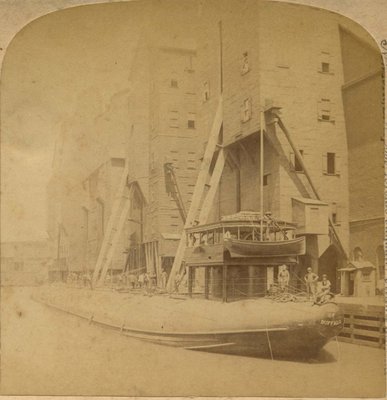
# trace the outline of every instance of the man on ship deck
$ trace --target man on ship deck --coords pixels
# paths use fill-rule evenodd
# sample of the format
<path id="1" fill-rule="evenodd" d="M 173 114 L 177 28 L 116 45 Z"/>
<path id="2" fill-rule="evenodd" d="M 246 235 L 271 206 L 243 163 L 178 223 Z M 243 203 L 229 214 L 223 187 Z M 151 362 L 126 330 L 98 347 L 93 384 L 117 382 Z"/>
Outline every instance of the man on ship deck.
<path id="1" fill-rule="evenodd" d="M 307 269 L 307 273 L 304 277 L 304 279 L 306 283 L 308 298 L 315 298 L 317 290 L 317 287 L 318 275 L 313 272 L 312 273 L 312 268 L 308 267 Z"/>

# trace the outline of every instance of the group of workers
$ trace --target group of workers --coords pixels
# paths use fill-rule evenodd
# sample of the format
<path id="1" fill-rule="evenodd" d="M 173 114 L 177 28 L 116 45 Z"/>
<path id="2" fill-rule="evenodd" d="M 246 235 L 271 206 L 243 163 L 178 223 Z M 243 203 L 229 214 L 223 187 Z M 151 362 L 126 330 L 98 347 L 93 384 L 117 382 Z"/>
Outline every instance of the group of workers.
<path id="1" fill-rule="evenodd" d="M 89 271 L 87 271 L 82 273 L 82 272 L 78 273 L 74 272 L 70 272 L 67 276 L 67 284 L 74 285 L 82 286 L 92 288 L 92 279 L 91 275 Z"/>
<path id="2" fill-rule="evenodd" d="M 318 275 L 313 272 L 312 268 L 308 267 L 306 275 L 304 276 L 304 280 L 306 284 L 308 298 L 314 299 L 316 303 L 320 303 L 320 302 L 324 301 L 324 298 L 331 295 L 331 283 L 328 279 L 326 274 L 322 274 L 322 279 L 320 282 Z"/>
<path id="3" fill-rule="evenodd" d="M 312 299 L 318 303 L 319 302 L 323 301 L 325 297 L 331 295 L 331 283 L 328 279 L 327 275 L 325 274 L 322 275 L 322 279 L 320 282 L 318 275 L 313 272 L 312 268 L 308 267 L 307 272 L 304 277 L 308 299 Z M 282 292 L 287 292 L 289 287 L 290 275 L 287 265 L 280 265 L 277 278 L 279 290 Z"/>
<path id="4" fill-rule="evenodd" d="M 131 289 L 143 289 L 147 291 L 154 291 L 158 285 L 157 284 L 157 277 L 155 273 L 146 272 L 142 272 L 138 274 L 129 271 L 118 275 L 118 284 L 122 285 Z M 163 267 L 160 276 L 160 288 L 165 290 L 167 285 L 167 273 Z"/>

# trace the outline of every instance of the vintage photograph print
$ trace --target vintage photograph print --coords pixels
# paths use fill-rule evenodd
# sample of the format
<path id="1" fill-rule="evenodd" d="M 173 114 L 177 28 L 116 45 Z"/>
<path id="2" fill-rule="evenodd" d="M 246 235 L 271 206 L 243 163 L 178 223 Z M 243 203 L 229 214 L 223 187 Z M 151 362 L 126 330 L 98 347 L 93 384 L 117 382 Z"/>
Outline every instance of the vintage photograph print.
<path id="1" fill-rule="evenodd" d="M 343 15 L 310 6 L 260 0 L 140 0 L 65 7 L 25 23 L 6 47 L 1 72 L 1 395 L 152 396 L 232 396 L 320 398 L 385 397 L 384 68 L 381 47 L 363 27 Z"/>

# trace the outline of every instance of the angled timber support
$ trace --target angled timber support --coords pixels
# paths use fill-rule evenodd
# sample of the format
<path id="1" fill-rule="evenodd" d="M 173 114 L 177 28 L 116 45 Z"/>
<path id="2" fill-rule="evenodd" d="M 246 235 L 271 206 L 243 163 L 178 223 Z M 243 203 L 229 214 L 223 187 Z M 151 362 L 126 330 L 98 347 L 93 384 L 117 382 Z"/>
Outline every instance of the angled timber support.
<path id="1" fill-rule="evenodd" d="M 271 124 L 278 124 L 278 125 L 284 134 L 293 151 L 299 162 L 302 168 L 310 186 L 316 199 L 322 201 L 321 197 L 319 194 L 306 165 L 305 164 L 303 158 L 293 140 L 288 130 L 282 120 L 279 114 L 280 107 L 274 107 L 267 109 L 265 113 L 267 120 L 269 120 Z M 331 218 L 329 218 L 329 235 L 331 240 L 341 252 L 344 258 L 348 261 L 348 256 L 343 245 L 339 235 L 335 227 Z"/>
<path id="2" fill-rule="evenodd" d="M 203 197 L 206 188 L 209 188 L 206 194 L 206 198 L 210 193 L 212 197 L 213 190 L 212 182 L 208 186 L 207 181 L 210 173 L 210 169 L 214 154 L 219 144 L 219 135 L 221 131 L 223 120 L 223 113 L 222 98 L 220 95 L 218 106 L 209 136 L 207 144 L 200 167 L 189 210 L 187 214 L 186 222 L 178 246 L 169 278 L 168 279 L 167 288 L 170 292 L 173 287 L 173 283 L 176 275 L 181 269 L 183 261 L 186 244 L 185 229 L 193 225 L 197 219 L 197 215 L 199 212 Z M 218 157 L 222 152 L 223 156 L 221 158 L 225 158 L 221 147 Z M 206 212 L 208 217 L 208 212 L 201 211 L 202 217 Z M 202 210 L 206 207 L 202 206 Z M 213 174 L 215 173 L 215 168 Z"/>
<path id="3" fill-rule="evenodd" d="M 119 185 L 108 222 L 101 247 L 98 256 L 95 268 L 94 269 L 92 279 L 93 286 L 95 285 L 99 278 L 100 273 L 102 269 L 104 260 L 105 259 L 110 246 L 111 238 L 119 217 L 120 211 L 127 187 L 127 180 L 129 169 L 129 164 L 127 160 L 126 160 L 123 172 L 120 180 Z"/>

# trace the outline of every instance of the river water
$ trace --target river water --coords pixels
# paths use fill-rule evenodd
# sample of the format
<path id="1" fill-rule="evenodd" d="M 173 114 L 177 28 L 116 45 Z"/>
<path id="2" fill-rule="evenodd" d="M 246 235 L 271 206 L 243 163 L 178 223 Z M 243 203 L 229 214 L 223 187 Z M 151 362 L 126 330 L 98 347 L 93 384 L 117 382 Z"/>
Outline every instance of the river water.
<path id="1" fill-rule="evenodd" d="M 92 325 L 86 321 L 37 303 L 30 298 L 32 288 L 2 288 L 1 297 L 1 393 L 17 395 L 107 395 L 136 396 L 266 396 L 289 397 L 384 397 L 385 380 L 384 375 L 384 350 L 333 341 L 326 345 L 319 358 L 308 362 L 284 361 L 198 352 L 147 343 Z"/>

